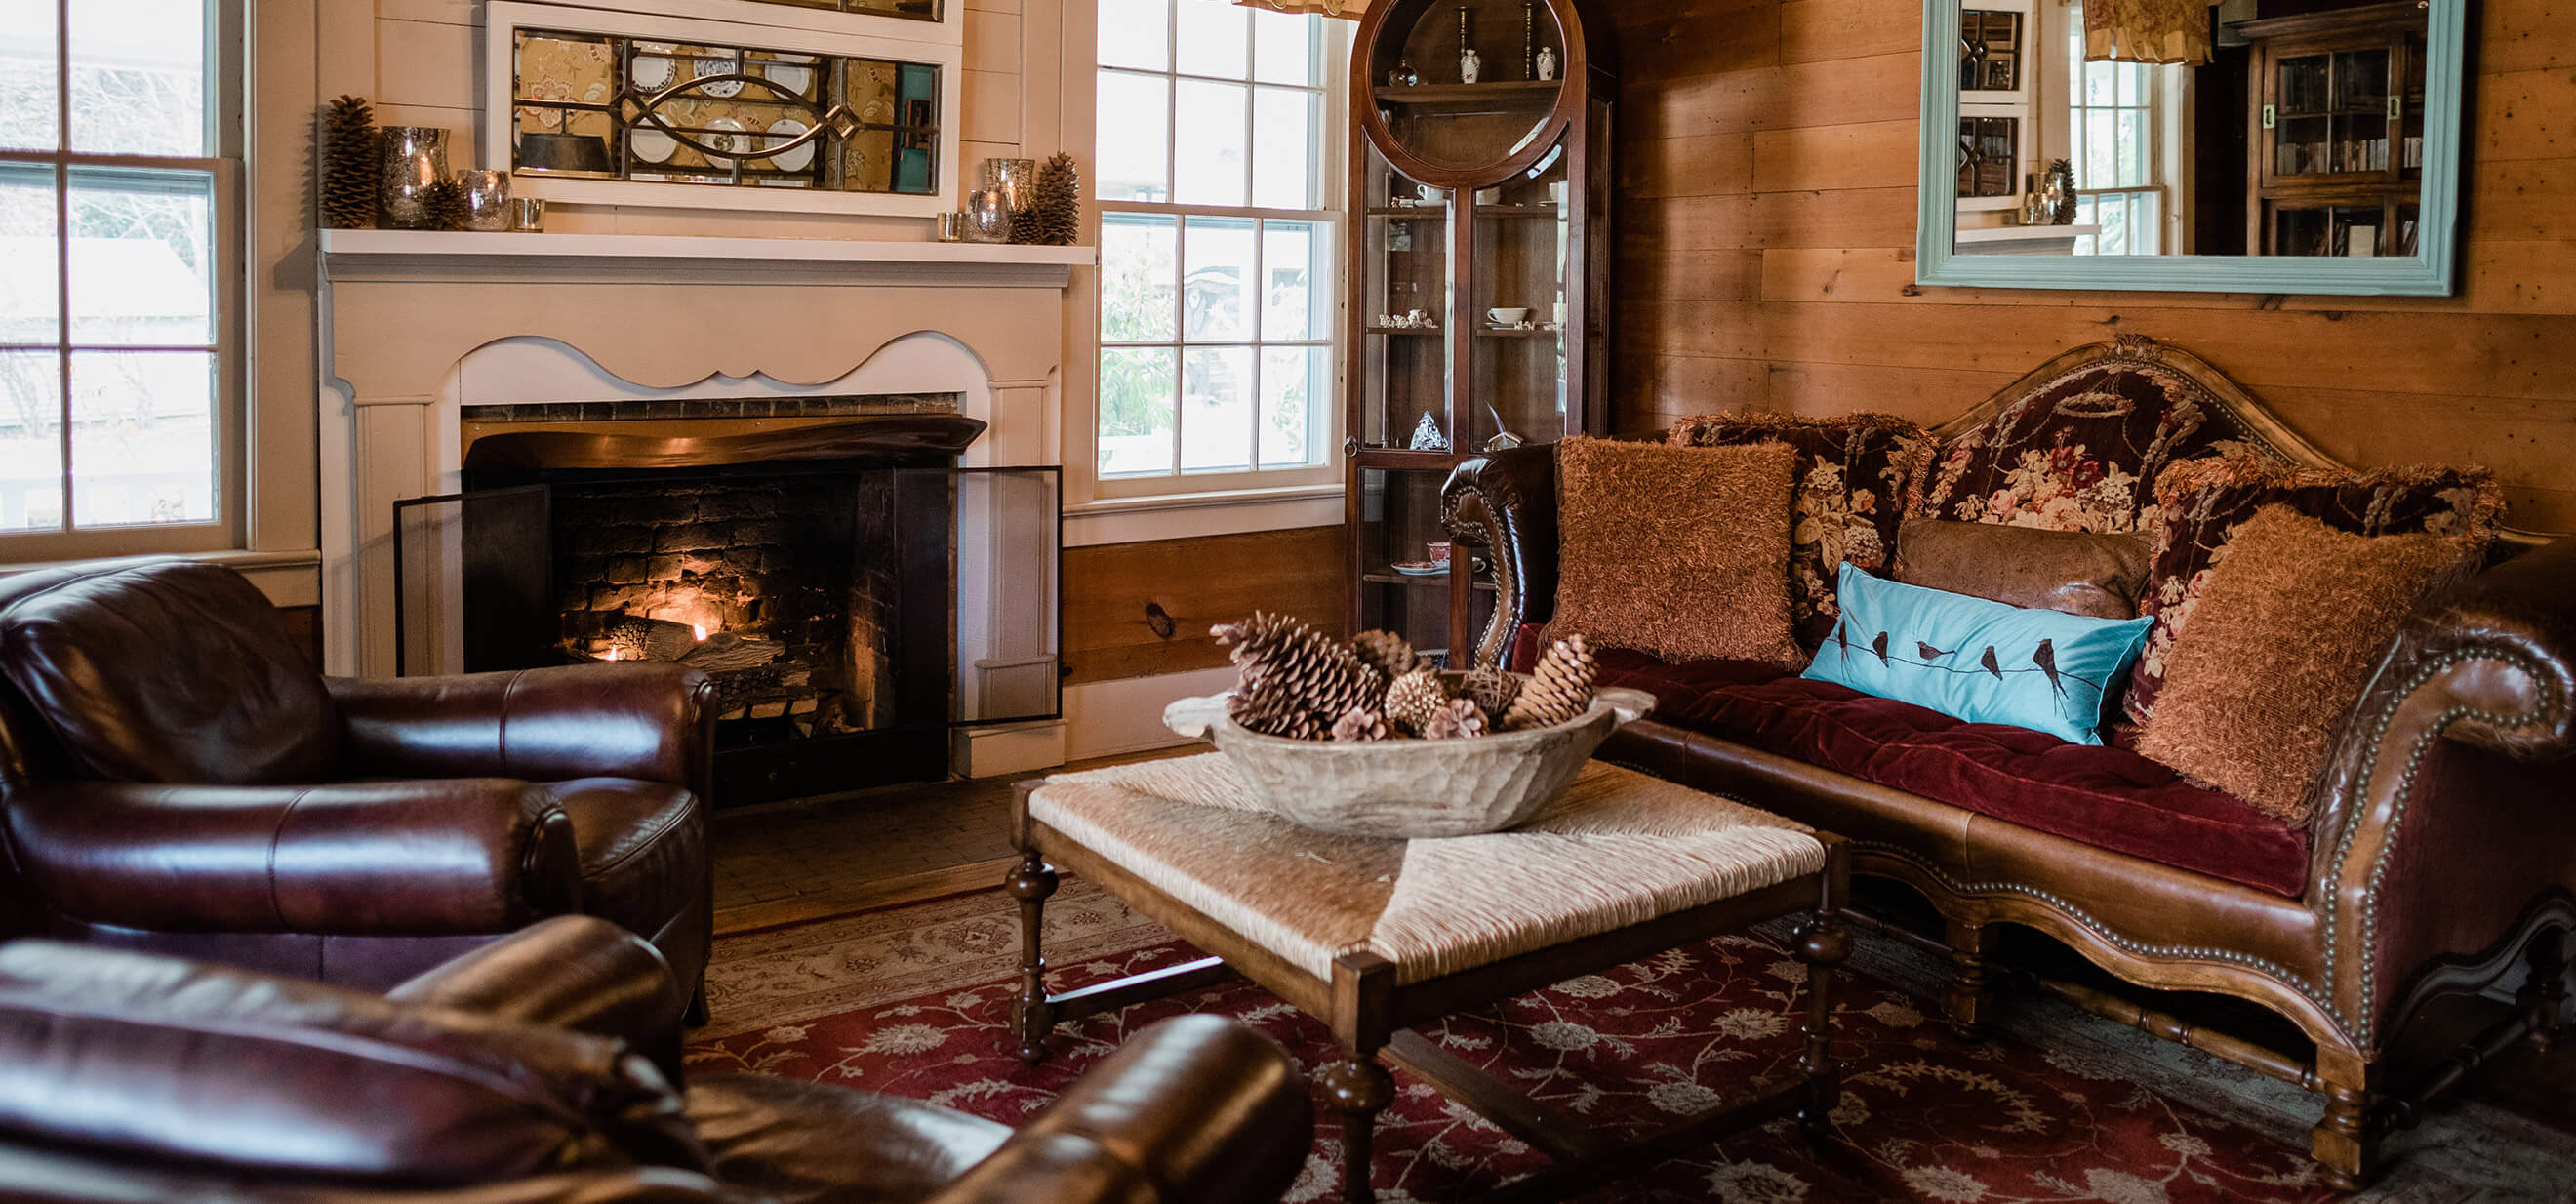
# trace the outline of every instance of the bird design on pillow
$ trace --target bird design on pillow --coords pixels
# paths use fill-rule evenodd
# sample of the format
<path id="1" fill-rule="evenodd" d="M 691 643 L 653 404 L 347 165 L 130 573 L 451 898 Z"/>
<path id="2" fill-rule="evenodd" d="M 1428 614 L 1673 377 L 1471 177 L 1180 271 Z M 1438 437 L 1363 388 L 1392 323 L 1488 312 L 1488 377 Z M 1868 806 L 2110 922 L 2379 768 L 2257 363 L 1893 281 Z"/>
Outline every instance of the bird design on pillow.
<path id="1" fill-rule="evenodd" d="M 1916 642 L 1917 661 L 1890 656 L 1891 632 L 1879 631 L 1868 643 L 1867 650 L 1883 664 L 1903 664 L 1955 673 L 1986 672 L 2001 682 L 2010 673 L 2043 673 L 2056 695 L 2065 696 L 2069 680 L 2101 691 L 2102 685 L 2080 674 L 2062 671 L 2057 664 L 2054 640 L 2048 637 L 2038 640 L 2029 658 L 2030 667 L 2005 669 L 2004 655 L 1996 645 L 1987 645 L 1982 650 L 1975 669 L 1958 668 L 1938 662 L 1957 653 L 1960 649 L 1942 649 L 1918 638 Z M 1838 621 L 1829 639 L 1847 661 L 1853 650 L 1847 623 Z"/>

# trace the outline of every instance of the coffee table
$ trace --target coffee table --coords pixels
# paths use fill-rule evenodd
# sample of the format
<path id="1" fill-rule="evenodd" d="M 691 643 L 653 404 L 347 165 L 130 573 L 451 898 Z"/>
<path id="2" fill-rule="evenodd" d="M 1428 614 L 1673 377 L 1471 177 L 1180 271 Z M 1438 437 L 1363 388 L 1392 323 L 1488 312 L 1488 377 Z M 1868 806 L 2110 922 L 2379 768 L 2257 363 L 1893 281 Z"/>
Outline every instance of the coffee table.
<path id="1" fill-rule="evenodd" d="M 1012 817 L 1019 860 L 1004 885 L 1021 902 L 1022 976 L 1013 1014 L 1018 1056 L 1036 1063 L 1055 1024 L 1241 976 L 1328 1025 L 1344 1056 L 1317 1073 L 1344 1130 L 1343 1199 L 1368 1202 L 1372 1125 L 1393 1094 L 1384 1058 L 1552 1157 L 1548 1169 L 1498 1190 L 1494 1200 L 1557 1200 L 1751 1125 L 1793 1114 L 1817 1134 L 1840 1091 L 1829 1049 L 1831 976 L 1850 948 L 1840 913 L 1849 877 L 1843 841 L 1741 803 L 1603 763 L 1589 764 L 1562 800 L 1512 832 L 1410 841 L 1338 836 L 1298 826 L 1264 809 L 1220 753 L 1057 776 L 1020 785 Z M 1802 1053 L 1794 1073 L 1747 1085 L 1735 1097 L 1623 1146 L 1495 1079 L 1410 1029 L 1441 1017 L 1793 913 L 1805 917 L 1794 953 L 1807 967 Z M 1043 905 L 1057 887 L 1059 865 L 1090 880 L 1213 956 L 1058 995 L 1048 994 L 1040 937 Z"/>

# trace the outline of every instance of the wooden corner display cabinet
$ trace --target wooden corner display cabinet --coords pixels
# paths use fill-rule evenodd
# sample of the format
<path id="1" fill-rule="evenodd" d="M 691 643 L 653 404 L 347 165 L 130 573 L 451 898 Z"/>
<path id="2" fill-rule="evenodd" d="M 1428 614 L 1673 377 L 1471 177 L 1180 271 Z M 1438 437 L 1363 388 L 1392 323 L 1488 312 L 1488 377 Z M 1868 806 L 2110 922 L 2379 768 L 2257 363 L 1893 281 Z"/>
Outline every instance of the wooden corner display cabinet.
<path id="1" fill-rule="evenodd" d="M 2414 256 L 2423 177 L 2427 21 L 2423 10 L 2410 0 L 2394 3 L 2232 23 L 2231 28 L 2250 39 L 2253 108 L 2249 141 L 2249 245 L 2257 254 L 2287 256 Z"/>
<path id="2" fill-rule="evenodd" d="M 1499 439 L 1541 443 L 1606 428 L 1610 247 L 1611 114 L 1615 83 L 1609 28 L 1587 0 L 1381 0 L 1363 17 L 1352 58 L 1351 214 L 1346 502 L 1352 629 L 1389 628 L 1435 656 L 1472 644 L 1496 601 L 1491 571 L 1461 547 L 1449 571 L 1422 566 L 1444 533 L 1440 492 L 1449 470 Z"/>

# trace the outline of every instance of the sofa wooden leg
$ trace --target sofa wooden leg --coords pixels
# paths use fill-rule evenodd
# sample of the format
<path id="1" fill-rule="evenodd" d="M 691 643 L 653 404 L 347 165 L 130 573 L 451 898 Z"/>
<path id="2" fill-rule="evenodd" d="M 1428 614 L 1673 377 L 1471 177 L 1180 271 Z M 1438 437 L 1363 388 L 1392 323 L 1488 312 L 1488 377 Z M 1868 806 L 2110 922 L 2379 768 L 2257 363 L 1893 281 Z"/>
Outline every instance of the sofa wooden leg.
<path id="1" fill-rule="evenodd" d="M 684 1012 L 683 1023 L 685 1027 L 695 1028 L 705 1026 L 711 1019 L 704 976 L 701 974 Z"/>
<path id="2" fill-rule="evenodd" d="M 2517 1005 L 2536 1018 L 2536 1026 L 2530 1040 L 2539 1049 L 2545 1051 L 2553 1047 L 2570 1023 L 2567 945 L 2570 933 L 2564 929 L 2553 929 L 2535 937 L 2528 953 L 2529 979 L 2517 994 Z"/>
<path id="3" fill-rule="evenodd" d="M 2380 1102 L 2374 1086 L 2376 1065 L 2359 1059 L 2320 1057 L 2320 1071 L 2325 1079 L 2325 1114 L 2312 1132 L 2312 1155 L 2325 1171 L 2328 1184 L 2337 1191 L 2354 1192 L 2366 1186 L 2374 1170 L 2383 1127 L 2376 1113 Z"/>
<path id="4" fill-rule="evenodd" d="M 1994 986 L 1987 963 L 1987 943 L 1993 926 L 1952 921 L 1947 924 L 1953 971 L 1942 1000 L 1944 1015 L 1954 1034 L 1963 1041 L 1982 1040 L 1994 1007 Z"/>
<path id="5" fill-rule="evenodd" d="M 1347 1204 L 1367 1204 L 1375 1199 L 1371 1179 L 1374 1125 L 1379 1113 L 1392 1102 L 1393 1090 L 1391 1075 L 1375 1061 L 1373 1052 L 1361 1051 L 1321 1067 L 1315 1076 L 1330 1106 L 1339 1114 L 1342 1125 L 1343 1157 L 1341 1198 Z"/>

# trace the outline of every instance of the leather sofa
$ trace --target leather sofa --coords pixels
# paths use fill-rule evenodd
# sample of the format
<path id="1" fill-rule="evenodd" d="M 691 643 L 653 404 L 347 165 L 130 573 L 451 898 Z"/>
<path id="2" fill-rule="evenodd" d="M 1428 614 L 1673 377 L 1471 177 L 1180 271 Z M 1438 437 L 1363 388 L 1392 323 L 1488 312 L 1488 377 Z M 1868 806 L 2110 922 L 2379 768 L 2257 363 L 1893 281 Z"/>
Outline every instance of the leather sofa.
<path id="1" fill-rule="evenodd" d="M 1986 959 L 1994 926 L 2011 923 L 2044 932 L 2130 985 L 2248 999 L 2290 1020 L 2316 1047 L 2290 1055 L 2067 982 L 2042 984 L 2080 1005 L 2324 1094 L 2311 1149 L 2338 1185 L 2359 1186 L 2388 1130 L 2510 1042 L 2567 1024 L 2566 941 L 2576 922 L 2576 824 L 2569 815 L 2570 750 L 2576 750 L 2576 538 L 2505 540 L 2488 570 L 2424 603 L 2408 621 L 2343 730 L 2309 824 L 2295 828 L 2120 747 L 2084 748 L 2022 729 L 1973 724 L 1764 666 L 1721 661 L 1669 664 L 1619 649 L 1600 654 L 1603 681 L 1657 694 L 1656 713 L 1617 734 L 1599 754 L 1696 787 L 1730 794 L 1851 838 L 1856 872 L 1907 884 L 1941 912 L 1954 973 L 1942 1007 L 1964 1033 L 1984 1021 L 1998 977 Z M 1445 485 L 1444 513 L 1458 542 L 1490 549 L 1502 590 L 1478 659 L 1526 668 L 1554 602 L 1558 556 L 1552 448 L 1527 446 L 1465 462 Z M 2333 465 L 2205 363 L 2135 336 L 2055 359 L 1930 436 L 1946 449 L 2002 439 L 2028 397 L 2110 395 L 2110 378 L 2126 374 L 2203 411 L 2223 436 L 2209 450 Z M 2388 1082 L 2385 1056 L 2396 1033 L 2432 998 L 2481 990 L 2514 971 L 2519 953 L 2531 972 L 2510 1017 L 2410 1084 Z M 2154 464 L 2114 465 L 2152 479 Z"/>
<path id="2" fill-rule="evenodd" d="M 766 1200 L 792 1204 L 1005 1201 L 1231 1204 L 1276 1200 L 1307 1158 L 1310 1108 L 1303 1079 L 1270 1041 L 1221 1017 L 1184 1016 L 1145 1030 L 1016 1129 L 943 1107 L 821 1084 L 744 1075 L 703 1077 L 681 1093 L 625 1040 L 679 992 L 657 951 L 633 935 L 594 917 L 558 917 L 403 983 L 387 996 L 152 955 L 32 940 L 0 945 L 0 1200 L 87 1204 L 150 1200 L 356 1202 L 423 1204 L 674 1204 Z"/>
<path id="3" fill-rule="evenodd" d="M 286 635 L 266 598 L 237 572 L 207 564 L 161 560 L 27 573 L 0 581 L 0 935 L 29 934 L 207 959 L 306 979 L 381 989 L 545 917 L 578 912 L 607 918 L 652 941 L 684 983 L 699 983 L 712 942 L 712 881 L 704 813 L 712 754 L 712 686 L 702 672 L 669 665 L 601 665 L 464 676 L 369 680 L 325 679 Z"/>

